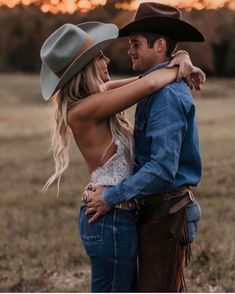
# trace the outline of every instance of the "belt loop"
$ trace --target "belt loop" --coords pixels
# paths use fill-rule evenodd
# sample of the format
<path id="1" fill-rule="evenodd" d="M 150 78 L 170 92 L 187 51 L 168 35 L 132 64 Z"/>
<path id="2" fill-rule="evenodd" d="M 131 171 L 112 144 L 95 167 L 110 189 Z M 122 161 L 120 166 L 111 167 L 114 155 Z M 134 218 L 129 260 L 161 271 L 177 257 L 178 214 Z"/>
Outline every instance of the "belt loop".
<path id="1" fill-rule="evenodd" d="M 140 203 L 139 199 L 134 199 L 134 200 L 136 207 L 137 210 L 140 210 Z"/>
<path id="2" fill-rule="evenodd" d="M 171 198 L 171 194 L 169 193 L 164 194 L 166 195 L 166 199 L 168 202 Z"/>
<path id="3" fill-rule="evenodd" d="M 189 199 L 193 202 L 195 201 L 195 198 L 192 191 L 190 189 L 188 192 Z"/>

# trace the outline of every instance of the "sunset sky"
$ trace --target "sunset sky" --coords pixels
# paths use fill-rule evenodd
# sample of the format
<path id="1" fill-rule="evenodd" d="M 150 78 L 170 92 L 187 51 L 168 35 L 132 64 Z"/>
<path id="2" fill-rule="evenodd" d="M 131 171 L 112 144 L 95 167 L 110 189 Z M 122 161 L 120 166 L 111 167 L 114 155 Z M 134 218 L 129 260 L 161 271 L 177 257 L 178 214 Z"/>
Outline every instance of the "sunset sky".
<path id="1" fill-rule="evenodd" d="M 63 12 L 74 13 L 75 11 L 86 12 L 97 7 L 99 5 L 105 5 L 108 0 L 41 0 L 41 9 L 44 13 L 49 11 L 54 13 Z M 222 7 L 226 4 L 231 9 L 235 9 L 235 0 L 159 0 L 155 2 L 158 2 L 168 4 L 182 8 L 191 9 L 191 8 L 202 9 L 217 9 Z M 0 0 L 0 5 L 5 5 L 9 7 L 13 7 L 18 4 L 22 4 L 27 5 L 34 3 L 36 4 L 40 2 L 39 0 Z M 128 4 L 117 5 L 118 8 L 131 9 L 135 9 L 140 3 L 144 2 L 148 2 L 151 0 L 134 0 L 131 6 Z"/>

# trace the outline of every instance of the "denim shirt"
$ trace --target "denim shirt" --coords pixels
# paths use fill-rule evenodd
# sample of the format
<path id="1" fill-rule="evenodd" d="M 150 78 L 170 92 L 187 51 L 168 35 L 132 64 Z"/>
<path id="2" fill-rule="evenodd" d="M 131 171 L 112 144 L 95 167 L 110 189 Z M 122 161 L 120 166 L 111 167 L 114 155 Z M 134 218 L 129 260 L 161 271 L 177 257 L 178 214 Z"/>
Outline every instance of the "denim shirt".
<path id="1" fill-rule="evenodd" d="M 135 141 L 135 154 L 137 167 L 133 175 L 115 186 L 106 187 L 103 193 L 103 197 L 105 202 L 109 207 L 113 207 L 117 204 L 127 201 L 133 198 L 139 198 L 154 194 L 164 193 L 172 191 L 184 185 L 195 186 L 199 183 L 201 176 L 201 160 L 199 148 L 198 132 L 195 117 L 195 108 L 192 96 L 183 80 L 179 82 L 173 82 L 160 90 L 146 97 L 137 104 L 135 119 L 134 139 Z M 165 67 L 168 63 L 164 63 L 157 66 L 145 73 Z"/>

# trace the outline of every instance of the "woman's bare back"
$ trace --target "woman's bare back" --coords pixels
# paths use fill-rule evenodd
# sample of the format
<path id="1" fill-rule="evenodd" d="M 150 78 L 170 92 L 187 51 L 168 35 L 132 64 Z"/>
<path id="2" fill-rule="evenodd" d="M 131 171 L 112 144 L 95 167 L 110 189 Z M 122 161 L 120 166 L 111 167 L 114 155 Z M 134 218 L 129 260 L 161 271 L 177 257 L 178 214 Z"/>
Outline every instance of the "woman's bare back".
<path id="1" fill-rule="evenodd" d="M 108 119 L 101 122 L 90 120 L 82 121 L 74 120 L 72 113 L 68 112 L 68 119 L 69 125 L 71 129 L 76 143 L 85 160 L 90 174 L 97 168 L 102 166 L 115 154 L 117 147 L 112 137 L 109 125 Z"/>

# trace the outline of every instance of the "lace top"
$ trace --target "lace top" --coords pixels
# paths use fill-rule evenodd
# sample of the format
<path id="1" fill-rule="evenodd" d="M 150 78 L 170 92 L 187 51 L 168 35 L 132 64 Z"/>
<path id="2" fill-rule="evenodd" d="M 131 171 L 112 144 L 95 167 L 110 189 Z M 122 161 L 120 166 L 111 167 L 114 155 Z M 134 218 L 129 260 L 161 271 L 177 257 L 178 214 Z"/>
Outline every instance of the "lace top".
<path id="1" fill-rule="evenodd" d="M 126 149 L 124 145 L 119 139 L 115 139 L 114 143 L 117 147 L 116 151 L 103 166 L 99 167 L 92 172 L 90 178 L 90 182 L 89 184 L 93 186 L 102 185 L 106 186 L 111 185 L 115 185 L 119 183 L 123 180 L 132 175 L 133 171 L 133 164 L 129 155 L 127 154 Z"/>

